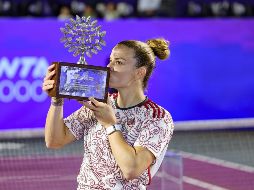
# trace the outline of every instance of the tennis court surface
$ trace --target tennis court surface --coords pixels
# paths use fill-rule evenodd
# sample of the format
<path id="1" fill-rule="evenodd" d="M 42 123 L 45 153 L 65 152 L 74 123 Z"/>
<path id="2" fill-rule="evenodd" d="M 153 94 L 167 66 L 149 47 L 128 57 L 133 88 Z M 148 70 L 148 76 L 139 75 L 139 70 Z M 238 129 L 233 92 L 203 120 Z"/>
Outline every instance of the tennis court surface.
<path id="1" fill-rule="evenodd" d="M 191 130 L 175 131 L 174 137 L 171 142 L 167 155 L 162 166 L 156 176 L 152 180 L 152 184 L 147 188 L 150 190 L 201 190 L 205 189 L 214 190 L 254 190 L 254 152 L 253 148 L 254 142 L 254 132 L 253 128 L 244 128 L 246 129 L 204 130 Z M 76 178 L 82 158 L 82 141 L 78 141 L 60 150 L 50 150 L 45 147 L 44 139 L 40 137 L 34 138 L 1 138 L 0 143 L 0 190 L 18 190 L 22 189 L 27 190 L 68 190 L 75 189 L 77 185 Z"/>

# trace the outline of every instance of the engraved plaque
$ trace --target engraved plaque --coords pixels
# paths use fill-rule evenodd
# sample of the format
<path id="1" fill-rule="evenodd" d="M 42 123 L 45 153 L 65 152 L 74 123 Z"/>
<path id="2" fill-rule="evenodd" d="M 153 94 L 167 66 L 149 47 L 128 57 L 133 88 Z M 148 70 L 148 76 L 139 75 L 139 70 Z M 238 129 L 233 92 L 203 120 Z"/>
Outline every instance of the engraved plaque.
<path id="1" fill-rule="evenodd" d="M 93 97 L 100 101 L 106 102 L 107 98 L 109 78 L 109 68 L 105 67 L 95 66 L 89 65 L 77 64 L 62 62 L 55 62 L 56 68 L 56 74 L 53 79 L 55 82 L 54 88 L 50 91 L 49 95 L 53 97 L 68 98 L 80 100 L 88 100 L 89 97 Z"/>

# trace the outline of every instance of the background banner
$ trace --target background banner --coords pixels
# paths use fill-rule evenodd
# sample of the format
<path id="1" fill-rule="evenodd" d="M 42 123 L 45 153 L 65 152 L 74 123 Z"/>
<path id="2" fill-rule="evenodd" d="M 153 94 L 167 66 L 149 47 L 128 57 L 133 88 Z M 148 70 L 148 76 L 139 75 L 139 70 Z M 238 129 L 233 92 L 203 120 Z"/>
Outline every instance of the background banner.
<path id="1" fill-rule="evenodd" d="M 254 117 L 254 19 L 242 20 L 232 19 L 228 20 L 212 19 L 180 20 L 136 20 L 132 20 L 120 20 L 111 22 L 99 21 L 102 29 L 107 31 L 105 39 L 107 45 L 96 55 L 91 58 L 87 58 L 87 62 L 92 65 L 106 66 L 112 48 L 121 40 L 133 39 L 144 41 L 152 38 L 163 37 L 170 41 L 171 57 L 165 61 L 157 60 L 156 68 L 150 80 L 149 87 L 146 93 L 151 99 L 168 110 L 172 114 L 174 121 L 233 118 Z M 44 126 L 46 116 L 50 103 L 50 98 L 40 88 L 48 66 L 54 61 L 78 62 L 78 58 L 71 55 L 59 40 L 62 35 L 60 29 L 65 22 L 54 19 L 0 19 L 0 113 L 0 129 L 40 128 Z M 67 116 L 81 106 L 74 100 L 65 100 L 64 115 Z"/>

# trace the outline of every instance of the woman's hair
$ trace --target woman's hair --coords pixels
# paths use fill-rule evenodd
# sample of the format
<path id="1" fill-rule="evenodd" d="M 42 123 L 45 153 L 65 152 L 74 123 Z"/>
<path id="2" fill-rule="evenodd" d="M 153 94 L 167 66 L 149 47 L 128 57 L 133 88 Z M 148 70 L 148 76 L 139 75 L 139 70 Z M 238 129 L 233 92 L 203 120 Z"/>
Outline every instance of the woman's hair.
<path id="1" fill-rule="evenodd" d="M 153 70 L 155 67 L 155 58 L 157 57 L 162 60 L 167 59 L 170 53 L 169 48 L 169 42 L 162 38 L 157 38 L 159 39 L 151 39 L 146 42 L 147 43 L 144 42 L 133 40 L 122 41 L 117 44 L 117 46 L 122 45 L 126 46 L 134 50 L 137 63 L 136 62 L 136 67 L 139 68 L 143 66 L 146 67 L 146 74 L 143 81 L 143 89 L 147 88 L 148 81 L 151 75 Z"/>

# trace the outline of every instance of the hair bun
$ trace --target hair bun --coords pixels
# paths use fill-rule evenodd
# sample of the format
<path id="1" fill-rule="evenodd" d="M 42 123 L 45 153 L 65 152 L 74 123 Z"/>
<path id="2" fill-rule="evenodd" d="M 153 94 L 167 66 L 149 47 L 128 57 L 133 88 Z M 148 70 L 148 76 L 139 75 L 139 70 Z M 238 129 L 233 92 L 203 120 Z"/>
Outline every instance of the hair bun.
<path id="1" fill-rule="evenodd" d="M 151 39 L 146 42 L 153 51 L 156 56 L 160 59 L 163 60 L 169 57 L 170 53 L 169 46 L 169 41 L 164 40 L 166 39 L 160 38 L 156 38 L 158 39 Z"/>

